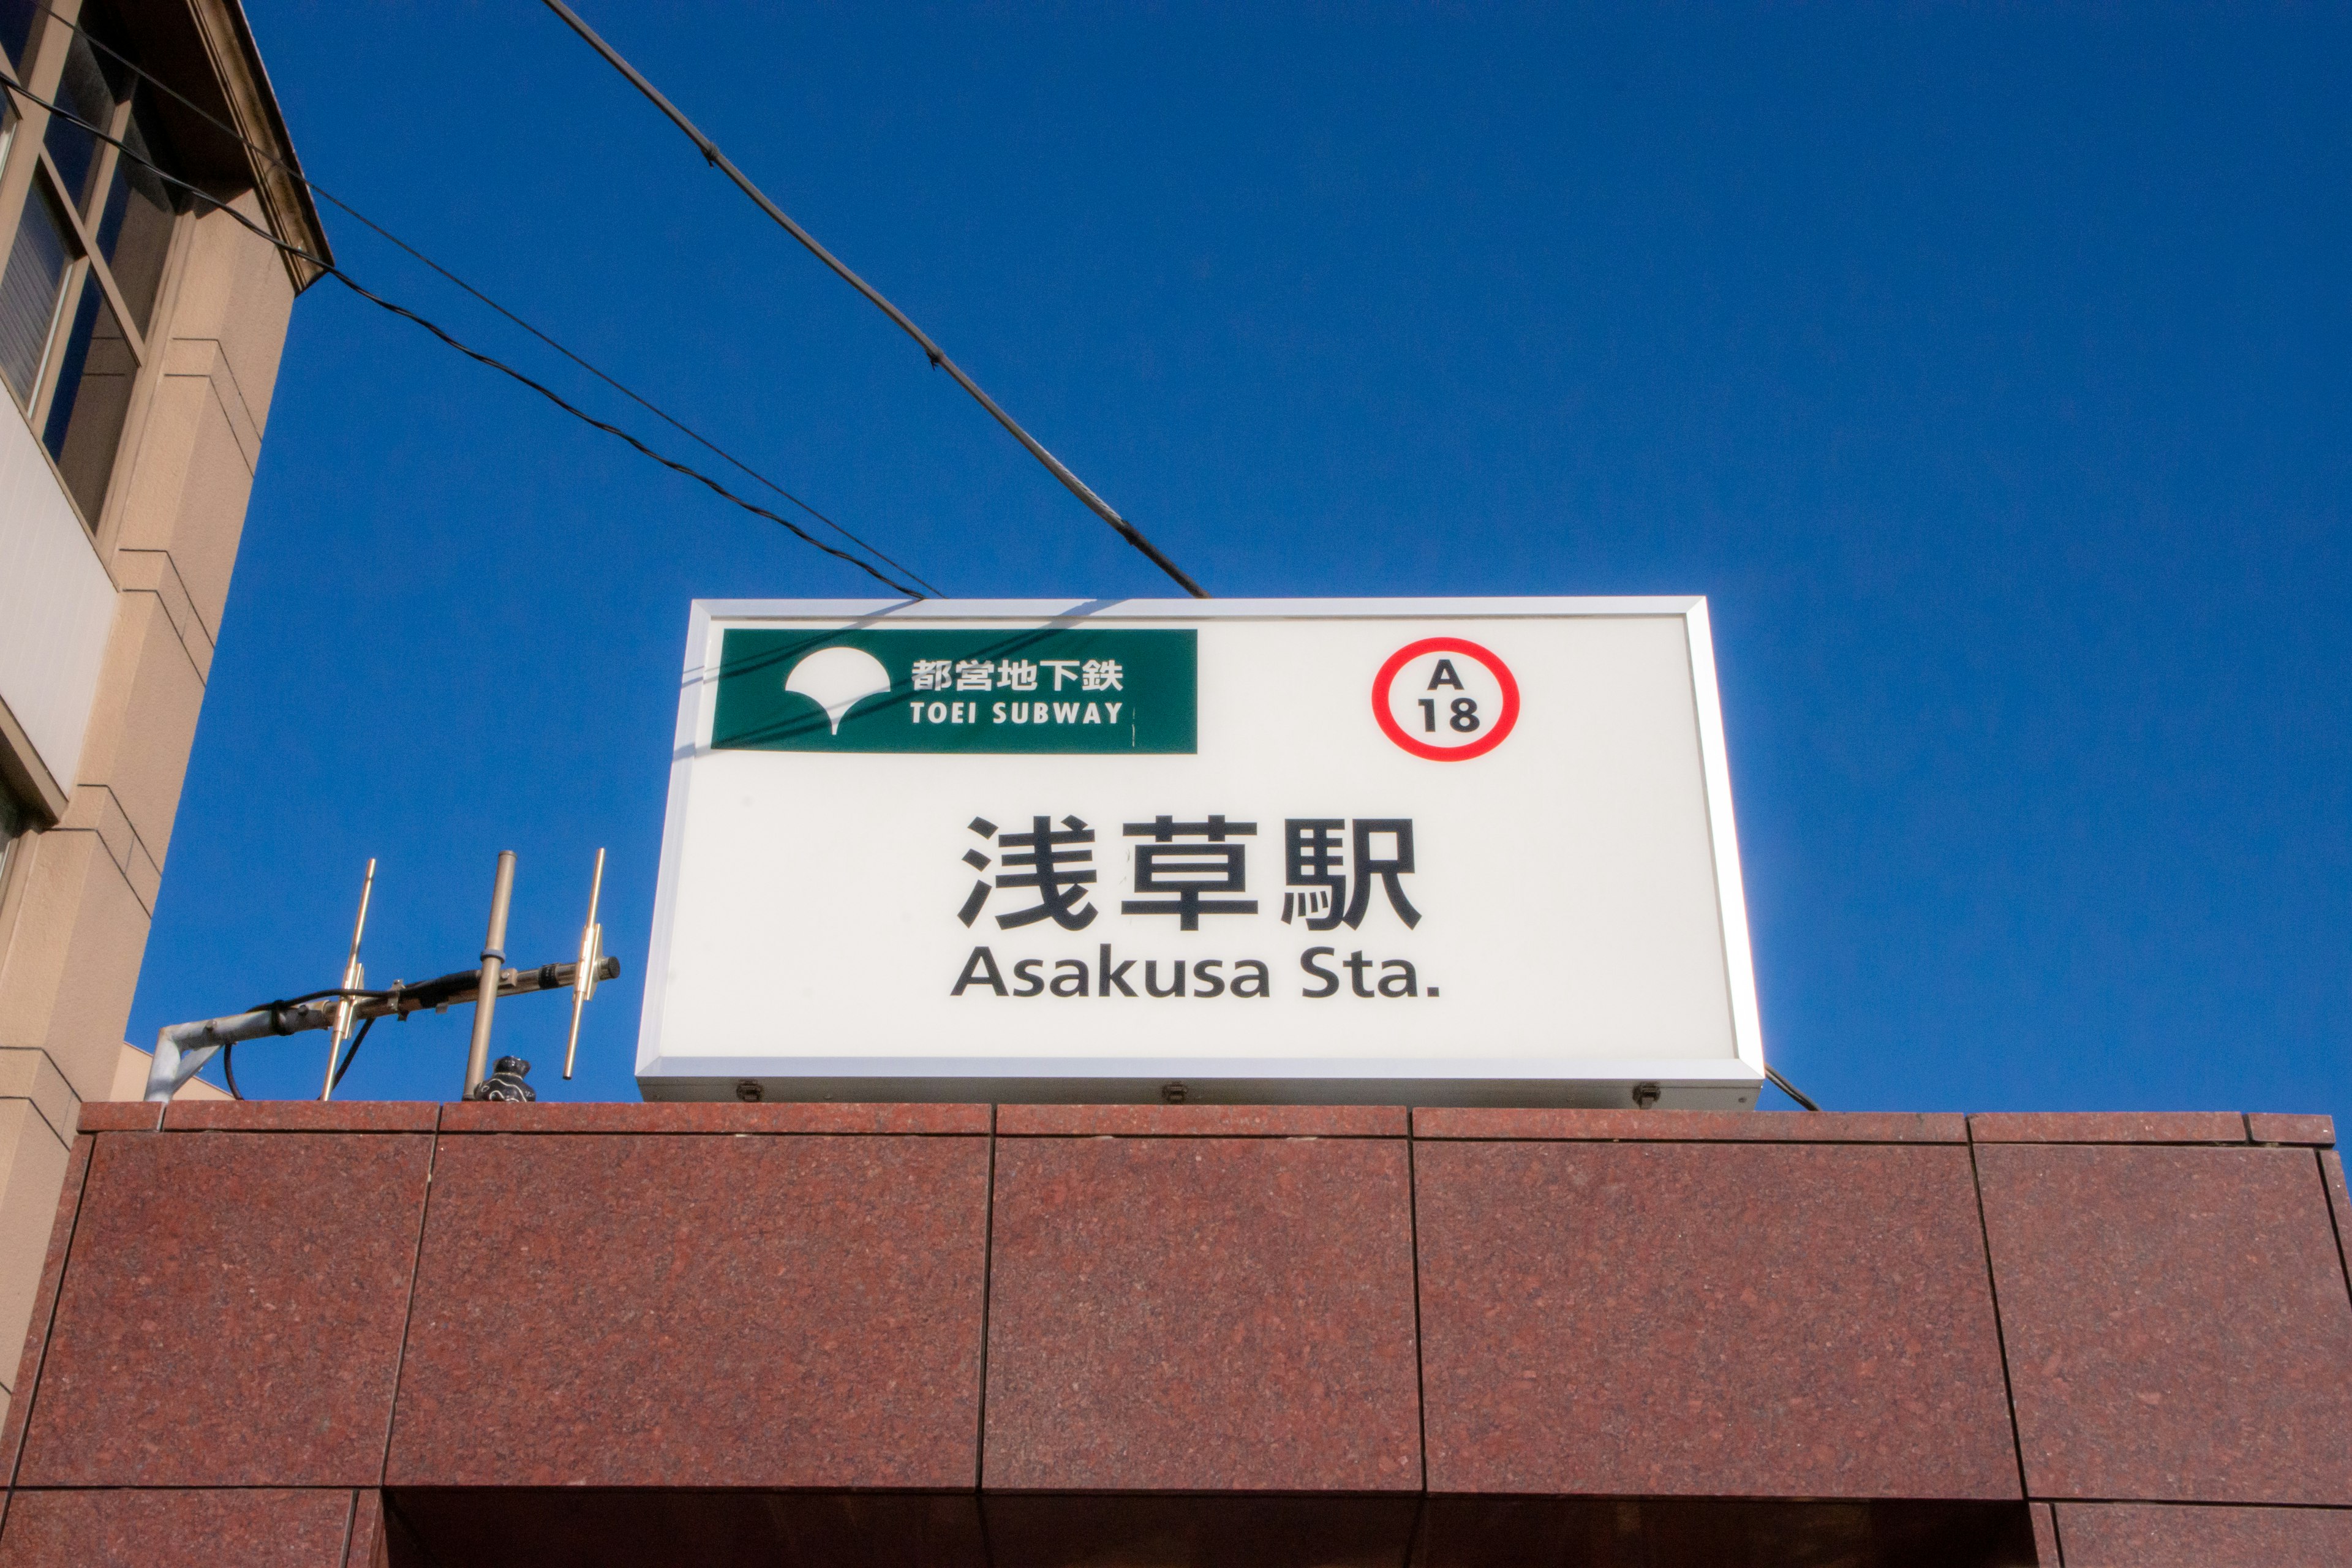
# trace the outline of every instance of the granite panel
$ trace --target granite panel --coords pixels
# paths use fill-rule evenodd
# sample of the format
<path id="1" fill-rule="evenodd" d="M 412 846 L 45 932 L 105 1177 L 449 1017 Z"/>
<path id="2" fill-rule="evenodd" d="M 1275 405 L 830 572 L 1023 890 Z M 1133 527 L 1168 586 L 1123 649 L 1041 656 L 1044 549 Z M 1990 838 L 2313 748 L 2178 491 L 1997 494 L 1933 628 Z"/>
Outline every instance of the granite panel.
<path id="1" fill-rule="evenodd" d="M 1432 1497 L 1412 1559 L 1415 1568 L 1487 1568 L 1541 1564 L 1548 1568 L 2033 1568 L 2036 1543 L 2024 1502 L 1885 1500 L 1744 1500 L 1689 1498 L 1589 1498 L 1523 1499 Z"/>
<path id="2" fill-rule="evenodd" d="M 2055 1505 L 2065 1568 L 2277 1568 L 2352 1563 L 2352 1512 L 2322 1509 L 2065 1503 Z"/>
<path id="3" fill-rule="evenodd" d="M 391 1449 L 390 1480 L 407 1486 L 676 1486 L 942 1488 L 975 1484 L 990 1141 L 977 1138 L 593 1135 L 543 1138 L 443 1136 Z"/>
<path id="4" fill-rule="evenodd" d="M 1409 1130 L 1406 1109 L 1393 1106 L 1079 1105 L 1004 1105 L 999 1109 L 997 1129 L 1001 1135 L 1056 1136 L 1404 1137 Z"/>
<path id="5" fill-rule="evenodd" d="M 992 1108 L 982 1104 L 771 1102 L 540 1102 L 525 1103 L 457 1102 L 443 1107 L 441 1127 L 445 1133 L 660 1133 L 753 1134 L 987 1134 Z"/>
<path id="6" fill-rule="evenodd" d="M 2251 1142 L 2261 1144 L 2298 1144 L 2330 1148 L 2336 1142 L 2332 1117 L 2322 1114 L 2283 1114 L 2256 1112 L 2246 1117 Z"/>
<path id="7" fill-rule="evenodd" d="M 2348 1289 L 2352 1289 L 2352 1194 L 2348 1194 L 2345 1168 L 2340 1154 L 2332 1150 L 2319 1152 L 2318 1159 L 2324 1184 L 2327 1194 L 2335 1226 L 2339 1257 L 2345 1265 Z"/>
<path id="8" fill-rule="evenodd" d="M 2116 1143 L 2137 1144 L 2193 1143 L 2244 1144 L 2248 1140 L 2245 1118 L 2239 1112 L 2207 1112 L 1979 1113 L 1967 1118 L 1972 1141 L 1981 1143 Z"/>
<path id="9" fill-rule="evenodd" d="M 222 1132 L 193 1137 L 121 1133 L 97 1138 L 19 1475 L 32 1486 L 362 1486 L 379 1479 L 434 1141 L 425 1136 Z"/>
<path id="10" fill-rule="evenodd" d="M 407 1489 L 391 1495 L 394 1520 L 414 1544 L 412 1561 L 436 1568 L 646 1568 L 652 1564 L 691 1564 L 693 1568 L 772 1568 L 783 1563 L 816 1568 L 987 1568 L 976 1494 L 717 1491 L 681 1488 L 635 1490 L 509 1489 Z"/>
<path id="11" fill-rule="evenodd" d="M 985 1481 L 992 1489 L 1391 1491 L 1420 1485 L 1408 1146 L 1399 1139 L 1001 1139 L 998 1145 L 989 1345 Z"/>
<path id="12" fill-rule="evenodd" d="M 1096 1494 L 1054 1495 L 990 1493 L 982 1505 L 992 1563 L 1027 1568 L 1401 1568 L 1410 1550 L 1420 1504 L 1417 1496 L 1332 1497 Z"/>
<path id="13" fill-rule="evenodd" d="M 386 1531 L 383 1492 L 374 1489 L 364 1489 L 356 1493 L 342 1568 L 390 1568 L 390 1549 Z"/>
<path id="14" fill-rule="evenodd" d="M 433 1132 L 438 1124 L 441 1108 L 435 1102 L 278 1100 L 178 1100 L 168 1105 L 162 1127 L 168 1131 L 216 1131 L 346 1132 Z"/>
<path id="15" fill-rule="evenodd" d="M 2046 1502 L 2036 1502 L 2032 1505 L 2032 1522 L 2034 1550 L 2033 1559 L 2034 1568 L 2063 1568 L 2063 1559 L 2060 1550 L 2053 1505 Z"/>
<path id="16" fill-rule="evenodd" d="M 1999 1500 L 2021 1496 L 1994 1315 L 1966 1147 L 1462 1142 L 1416 1145 L 1428 1485 L 1439 1492 Z"/>
<path id="17" fill-rule="evenodd" d="M 2303 1149 L 2017 1146 L 1979 1146 L 1977 1154 L 2028 1490 L 2040 1498 L 2352 1505 L 2352 1308 L 2312 1151 Z"/>
<path id="18" fill-rule="evenodd" d="M 1966 1119 L 1955 1114 L 1457 1108 L 1416 1108 L 1412 1115 L 1414 1136 L 1425 1139 L 1536 1140 L 1619 1142 L 1966 1142 Z"/>
<path id="19" fill-rule="evenodd" d="M 86 1133 L 123 1131 L 152 1131 L 160 1128 L 165 1108 L 163 1104 L 142 1101 L 85 1101 L 79 1107 L 76 1131 Z"/>
<path id="20" fill-rule="evenodd" d="M 81 1133 L 73 1139 L 26 1338 L 4 1421 L 0 1421 L 0 1486 L 15 1484 L 26 1421 L 34 1405 L 66 1262 L 75 1228 L 95 1139 Z"/>
<path id="21" fill-rule="evenodd" d="M 344 1568 L 353 1493 L 346 1489 L 238 1489 L 219 1490 L 20 1490 L 13 1495 L 0 1542 L 0 1568 L 214 1568 L 231 1563 L 242 1568 Z"/>

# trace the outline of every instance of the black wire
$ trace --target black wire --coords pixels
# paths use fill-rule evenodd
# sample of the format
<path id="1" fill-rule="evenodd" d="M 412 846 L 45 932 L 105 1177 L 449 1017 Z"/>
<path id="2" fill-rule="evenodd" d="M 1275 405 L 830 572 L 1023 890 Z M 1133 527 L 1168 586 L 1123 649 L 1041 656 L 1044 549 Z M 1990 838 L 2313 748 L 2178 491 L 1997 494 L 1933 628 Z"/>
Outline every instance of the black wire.
<path id="1" fill-rule="evenodd" d="M 357 1000 L 378 1000 L 392 996 L 395 993 L 389 991 L 372 991 L 350 988 L 327 988 L 300 995 L 255 1005 L 246 1011 L 273 1011 L 327 997 L 348 997 Z"/>
<path id="2" fill-rule="evenodd" d="M 376 1016 L 370 1016 L 362 1022 L 333 1078 L 331 1087 L 339 1087 L 358 1052 L 359 1048 L 376 1020 Z M 232 1099 L 241 1100 L 245 1099 L 236 1082 L 233 1066 L 233 1052 L 236 1042 L 233 1041 L 224 1044 L 220 1058 L 226 1085 Z M 357 994 L 385 995 L 389 993 L 352 994 Z M 323 995 L 336 993 L 320 993 Z"/>
<path id="3" fill-rule="evenodd" d="M 371 1016 L 363 1021 L 331 1081 L 330 1089 L 339 1088 L 343 1077 L 349 1070 L 373 1024 L 377 1020 L 376 1016 Z"/>
<path id="4" fill-rule="evenodd" d="M 185 94 L 156 77 L 100 37 L 45 6 L 49 16 L 107 53 L 125 68 L 244 146 L 247 152 L 276 167 L 489 308 L 761 484 L 936 595 L 946 598 L 945 593 L 913 571 L 667 412 L 317 183 L 294 163 L 260 146 Z"/>
<path id="5" fill-rule="evenodd" d="M 1822 1107 L 1802 1092 L 1795 1088 L 1778 1069 L 1768 1066 L 1766 1070 L 1769 1080 L 1801 1106 L 1805 1111 L 1821 1112 Z"/>
<path id="6" fill-rule="evenodd" d="M 281 252 L 307 261 L 358 296 L 419 326 L 458 353 L 523 384 L 573 417 L 618 439 L 664 467 L 697 481 L 740 508 L 780 525 L 807 544 L 856 567 L 908 599 L 922 599 L 921 593 L 888 576 L 867 563 L 818 539 L 787 519 L 738 495 L 709 475 L 655 450 L 631 433 L 586 413 L 520 369 L 470 346 L 420 314 L 371 291 L 328 260 L 280 238 L 215 196 L 128 148 L 124 142 L 57 104 L 41 99 L 13 80 L 0 75 L 0 87 L 120 150 L 121 155 L 227 216 Z"/>
<path id="7" fill-rule="evenodd" d="M 947 597 L 943 590 L 719 447 L 447 269 L 370 219 L 331 193 L 312 184 L 311 190 L 594 376 L 602 380 L 725 461 L 905 575 L 936 597 Z"/>
<path id="8" fill-rule="evenodd" d="M 547 6 L 688 137 L 710 166 L 726 175 L 751 202 L 826 267 L 884 313 L 921 348 L 932 367 L 944 371 L 1083 504 L 1194 598 L 1209 598 L 1209 593 L 1050 452 L 989 395 L 917 324 L 781 208 L 642 74 L 562 0 L 543 0 Z"/>
<path id="9" fill-rule="evenodd" d="M 908 599 L 919 600 L 924 596 L 917 590 L 895 580 L 866 563 L 817 539 L 786 519 L 740 496 L 707 474 L 653 449 L 631 433 L 586 413 L 544 384 L 506 363 L 473 348 L 416 312 L 372 292 L 331 265 L 324 270 L 350 290 L 387 311 L 415 322 L 460 353 L 525 385 L 577 419 L 615 437 L 662 466 L 695 480 L 741 509 L 782 525 L 803 542 L 857 568 Z M 273 243 L 283 243 L 215 201 L 216 206 Z"/>

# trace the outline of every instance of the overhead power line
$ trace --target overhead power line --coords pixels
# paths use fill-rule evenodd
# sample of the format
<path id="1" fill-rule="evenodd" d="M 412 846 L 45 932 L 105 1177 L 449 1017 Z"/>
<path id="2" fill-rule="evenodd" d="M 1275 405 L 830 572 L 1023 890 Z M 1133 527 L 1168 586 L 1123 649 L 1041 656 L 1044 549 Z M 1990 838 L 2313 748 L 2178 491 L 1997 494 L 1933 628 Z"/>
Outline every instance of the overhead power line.
<path id="1" fill-rule="evenodd" d="M 310 187 L 319 195 L 499 313 L 725 461 L 835 531 L 938 597 L 947 597 L 944 592 L 908 567 L 656 405 L 333 195 L 313 184 Z"/>
<path id="2" fill-rule="evenodd" d="M 176 87 L 150 71 L 94 32 L 45 5 L 37 9 L 113 58 L 121 66 L 243 146 L 251 155 L 265 161 L 550 347 L 817 521 L 939 597 L 948 595 L 909 568 L 689 426 L 429 256 L 311 179 L 298 163 L 260 145 Z"/>
<path id="3" fill-rule="evenodd" d="M 12 79 L 0 75 L 0 88 L 94 136 L 163 181 L 228 217 L 281 252 L 308 262 L 359 297 L 420 327 L 457 352 L 521 384 L 575 418 L 618 439 L 665 468 L 697 481 L 740 509 L 781 525 L 803 542 L 856 568 L 906 598 L 922 598 L 919 590 L 896 580 L 866 562 L 817 538 L 786 518 L 740 495 L 703 471 L 657 451 L 629 431 L 593 416 L 517 367 L 469 345 L 431 320 L 366 288 L 332 262 L 276 236 L 217 197 L 133 151 L 122 141 L 56 103 L 38 97 Z"/>
<path id="4" fill-rule="evenodd" d="M 721 171 L 762 211 L 826 266 L 888 317 L 922 348 L 932 365 L 946 372 L 1074 495 L 1191 595 L 1207 599 L 1207 592 L 1024 429 L 913 321 L 778 206 L 704 134 L 678 109 L 562 0 L 544 0 L 549 7 L 657 108 L 694 143 L 709 163 Z"/>

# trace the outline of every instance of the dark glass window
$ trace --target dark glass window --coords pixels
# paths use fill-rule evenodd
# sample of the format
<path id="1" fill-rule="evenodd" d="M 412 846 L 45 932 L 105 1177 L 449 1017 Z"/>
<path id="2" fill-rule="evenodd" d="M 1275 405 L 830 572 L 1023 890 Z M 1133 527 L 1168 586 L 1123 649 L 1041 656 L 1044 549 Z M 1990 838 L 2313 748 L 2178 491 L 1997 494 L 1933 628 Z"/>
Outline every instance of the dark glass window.
<path id="1" fill-rule="evenodd" d="M 96 237 L 137 328 L 143 332 L 149 323 L 167 255 L 173 220 L 179 205 L 176 192 L 145 165 L 147 162 L 169 167 L 168 160 L 160 154 L 161 137 L 143 98 L 137 105 L 122 136 L 128 152 L 118 159 Z"/>
<path id="2" fill-rule="evenodd" d="M 128 89 L 127 72 L 115 59 L 94 47 L 87 37 L 79 32 L 73 37 L 56 93 L 56 102 L 77 119 L 114 134 L 115 115 Z M 103 144 L 87 130 L 63 117 L 53 115 L 44 140 L 77 213 L 89 211 Z"/>
<path id="3" fill-rule="evenodd" d="M 37 0 L 0 0 L 0 49 L 5 49 L 8 60 L 21 69 L 33 23 L 40 8 Z"/>
<path id="4" fill-rule="evenodd" d="M 95 277 L 84 279 L 80 302 L 60 354 L 57 390 L 51 404 L 43 437 L 85 519 L 94 525 L 103 506 L 139 364 Z"/>
<path id="5" fill-rule="evenodd" d="M 19 837 L 29 826 L 28 814 L 22 809 L 5 784 L 0 784 L 0 889 L 5 889 L 6 870 Z"/>
<path id="6" fill-rule="evenodd" d="M 66 220 L 47 193 L 46 182 L 37 179 L 26 199 L 5 273 L 0 273 L 0 371 L 20 405 L 30 405 L 38 384 L 54 329 L 58 302 L 75 254 Z"/>

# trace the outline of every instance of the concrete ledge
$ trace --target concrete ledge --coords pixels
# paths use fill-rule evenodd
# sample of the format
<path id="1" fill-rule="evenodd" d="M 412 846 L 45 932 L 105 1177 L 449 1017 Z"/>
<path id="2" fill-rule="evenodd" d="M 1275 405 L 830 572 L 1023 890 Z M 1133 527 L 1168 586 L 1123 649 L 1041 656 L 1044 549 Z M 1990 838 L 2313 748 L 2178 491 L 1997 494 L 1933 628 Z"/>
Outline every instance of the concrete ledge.
<path id="1" fill-rule="evenodd" d="M 437 1103 L 381 1101 L 176 1100 L 170 1105 L 163 1125 L 165 1131 L 432 1132 L 437 1129 L 442 1109 Z"/>
<path id="2" fill-rule="evenodd" d="M 665 1101 L 635 1104 L 622 1102 L 454 1102 L 443 1107 L 439 1125 L 444 1133 L 627 1134 L 751 1134 L 985 1135 L 991 1129 L 991 1107 L 983 1104 L 876 1103 L 750 1103 Z"/>
<path id="3" fill-rule="evenodd" d="M 997 1131 L 1007 1136 L 1405 1137 L 1409 1117 L 1404 1108 L 1378 1106 L 1246 1106 L 1049 1105 L 1005 1105 L 998 1110 Z"/>
<path id="4" fill-rule="evenodd" d="M 2264 1144 L 2334 1147 L 2336 1139 L 2332 1117 L 2325 1115 L 2263 1113 L 2257 1112 L 2246 1116 L 2251 1142 Z"/>
<path id="5" fill-rule="evenodd" d="M 79 1107 L 77 1131 L 87 1133 L 122 1131 L 155 1131 L 161 1130 L 165 1106 L 143 1101 L 86 1101 Z"/>
<path id="6" fill-rule="evenodd" d="M 153 1568 L 233 1563 L 251 1568 L 345 1568 L 353 1504 L 351 1489 L 284 1489 L 193 1490 L 19 1490 L 14 1495 L 0 1545 L 0 1568 L 105 1568 L 136 1563 Z"/>
<path id="7" fill-rule="evenodd" d="M 2352 1562 L 2352 1510 L 2059 1502 L 2056 1506 L 2057 1531 L 2066 1568 L 2284 1568 L 2287 1565 Z"/>
<path id="8" fill-rule="evenodd" d="M 2245 1115 L 2236 1112 L 2203 1112 L 1977 1113 L 1967 1118 L 1972 1141 L 1982 1143 L 2245 1144 L 2248 1141 Z"/>
<path id="9" fill-rule="evenodd" d="M 1422 1139 L 1543 1140 L 1609 1142 L 1739 1142 L 1963 1143 L 1969 1138 L 1964 1119 L 1957 1114 L 1907 1113 L 1845 1113 L 1538 1109 L 1417 1108 L 1413 1113 L 1413 1135 Z"/>

